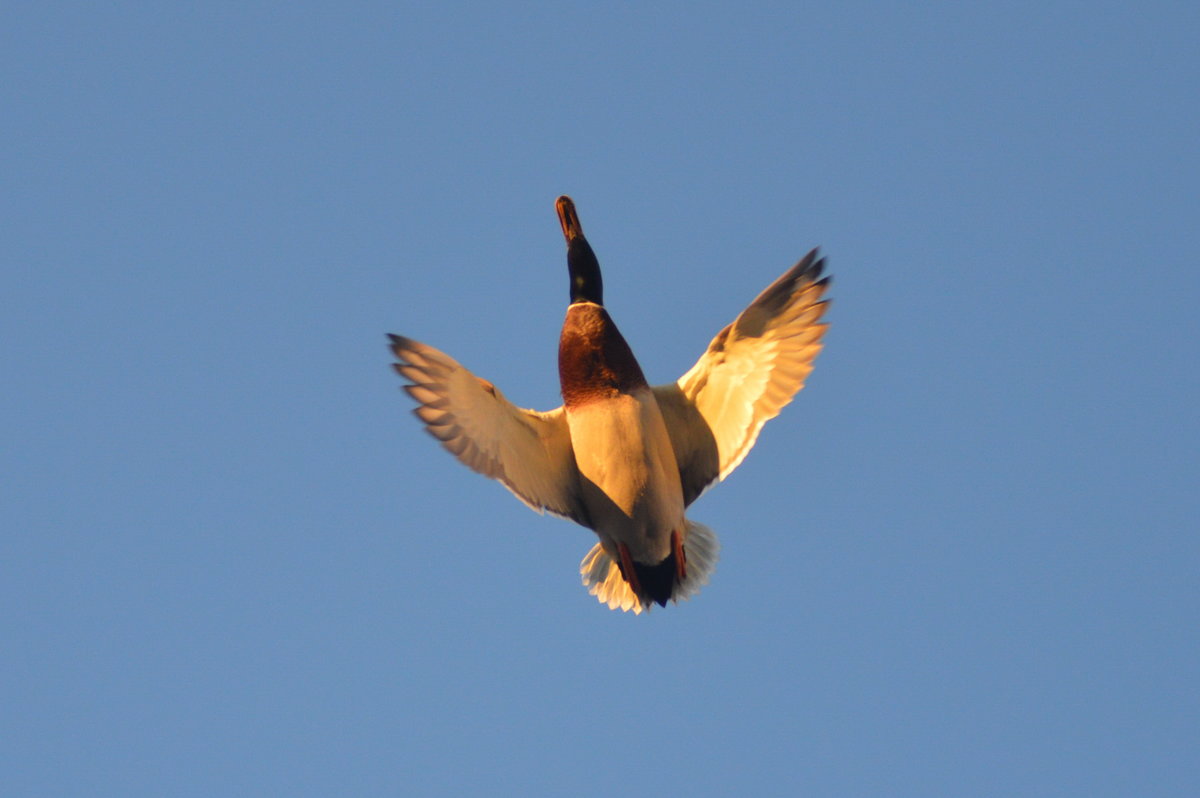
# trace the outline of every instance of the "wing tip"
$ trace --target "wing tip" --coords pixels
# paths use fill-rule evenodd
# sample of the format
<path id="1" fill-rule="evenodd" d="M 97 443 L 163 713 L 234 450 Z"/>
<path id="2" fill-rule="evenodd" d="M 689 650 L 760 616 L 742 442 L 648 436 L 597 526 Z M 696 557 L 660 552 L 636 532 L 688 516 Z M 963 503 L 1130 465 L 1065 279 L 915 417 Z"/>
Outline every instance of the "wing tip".
<path id="1" fill-rule="evenodd" d="M 415 343 L 412 339 L 399 335 L 390 333 L 386 333 L 389 349 L 399 357 L 399 350 L 410 349 L 411 345 Z"/>
<path id="2" fill-rule="evenodd" d="M 831 279 L 831 275 L 824 274 L 828 263 L 827 257 L 821 254 L 819 245 L 810 250 L 792 269 L 797 272 L 797 276 L 802 276 L 811 282 L 819 284 L 827 284 Z"/>

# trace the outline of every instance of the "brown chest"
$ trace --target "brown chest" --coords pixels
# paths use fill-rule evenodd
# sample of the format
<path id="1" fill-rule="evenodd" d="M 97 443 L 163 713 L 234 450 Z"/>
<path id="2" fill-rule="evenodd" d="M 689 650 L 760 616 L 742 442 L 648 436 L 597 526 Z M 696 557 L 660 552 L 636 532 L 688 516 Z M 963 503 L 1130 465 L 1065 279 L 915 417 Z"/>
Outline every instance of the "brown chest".
<path id="1" fill-rule="evenodd" d="M 580 302 L 569 306 L 560 338 L 559 357 L 560 380 L 564 404 L 568 407 L 577 407 L 596 401 L 630 393 L 647 385 L 644 375 L 627 343 L 603 307 L 590 302 Z"/>

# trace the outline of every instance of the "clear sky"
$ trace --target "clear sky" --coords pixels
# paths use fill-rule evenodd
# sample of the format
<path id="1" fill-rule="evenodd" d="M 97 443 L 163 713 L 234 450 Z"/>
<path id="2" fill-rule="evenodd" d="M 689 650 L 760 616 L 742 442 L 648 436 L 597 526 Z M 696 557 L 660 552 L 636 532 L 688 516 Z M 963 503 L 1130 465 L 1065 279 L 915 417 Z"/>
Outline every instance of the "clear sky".
<path id="1" fill-rule="evenodd" d="M 1182 796 L 1200 786 L 1200 470 L 1197 254 L 1200 250 L 1199 6 L 1194 3 L 579 3 L 10 4 L 0 15 L 0 307 L 0 742 L 3 793 L 16 796 L 774 796 Z M 692 601 L 637 617 L 602 608 L 579 584 L 578 563 L 595 537 L 570 523 L 538 516 L 446 455 L 420 428 L 390 366 L 383 333 L 399 332 L 443 349 L 527 407 L 559 404 L 555 352 L 567 295 L 564 247 L 552 201 L 570 193 L 605 270 L 607 303 L 653 383 L 673 381 L 751 298 L 815 244 L 824 247 L 834 278 L 828 342 L 805 391 L 766 430 L 742 467 L 690 509 L 724 544 L 714 581 Z"/>

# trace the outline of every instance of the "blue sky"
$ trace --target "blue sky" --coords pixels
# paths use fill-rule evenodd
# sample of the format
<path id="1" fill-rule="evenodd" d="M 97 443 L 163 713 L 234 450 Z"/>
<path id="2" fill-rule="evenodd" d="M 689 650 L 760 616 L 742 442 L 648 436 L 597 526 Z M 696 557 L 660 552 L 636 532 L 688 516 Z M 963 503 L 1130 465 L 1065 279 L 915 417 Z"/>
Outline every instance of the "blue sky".
<path id="1" fill-rule="evenodd" d="M 0 12 L 0 156 L 2 392 L 0 398 L 1 771 L 11 795 L 1079 795 L 1184 795 L 1200 784 L 1198 380 L 1198 7 L 1184 3 L 828 4 L 553 4 L 29 4 Z M 527 407 L 557 406 L 556 337 L 568 296 L 563 246 L 552 201 L 570 193 L 605 270 L 606 301 L 653 383 L 673 381 L 751 298 L 812 246 L 822 245 L 834 277 L 830 335 L 807 388 L 765 431 L 743 466 L 690 510 L 722 537 L 715 579 L 695 600 L 638 618 L 605 610 L 580 588 L 576 565 L 595 539 L 579 526 L 538 516 L 446 455 L 420 429 L 390 367 L 383 333 L 400 332 L 445 350 Z"/>

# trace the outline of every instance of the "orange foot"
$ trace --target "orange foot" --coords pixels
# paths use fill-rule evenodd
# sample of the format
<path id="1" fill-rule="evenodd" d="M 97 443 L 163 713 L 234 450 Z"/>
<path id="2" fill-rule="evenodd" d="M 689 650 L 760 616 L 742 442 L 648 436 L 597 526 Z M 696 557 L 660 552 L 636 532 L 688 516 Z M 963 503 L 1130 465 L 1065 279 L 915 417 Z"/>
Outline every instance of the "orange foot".
<path id="1" fill-rule="evenodd" d="M 686 557 L 680 533 L 677 529 L 671 532 L 671 540 L 673 552 L 675 556 L 677 582 L 681 582 L 685 580 L 687 575 L 686 562 Z"/>

